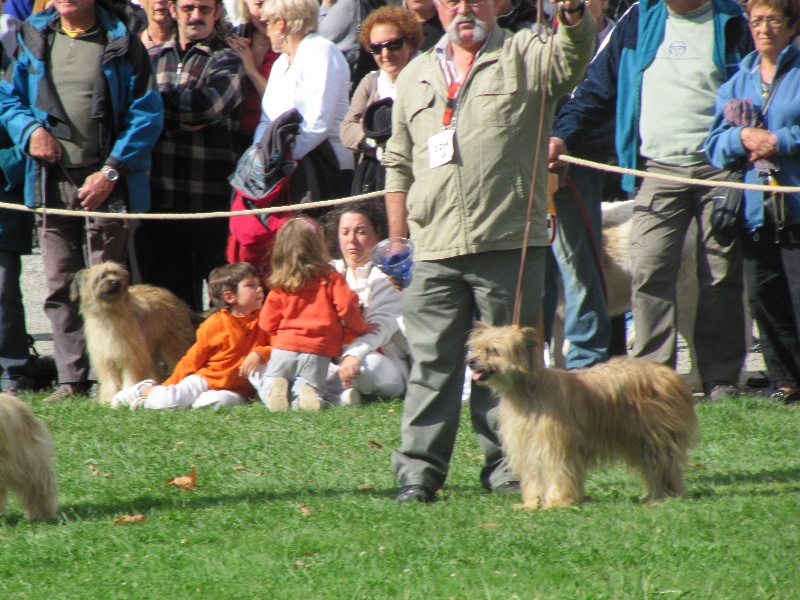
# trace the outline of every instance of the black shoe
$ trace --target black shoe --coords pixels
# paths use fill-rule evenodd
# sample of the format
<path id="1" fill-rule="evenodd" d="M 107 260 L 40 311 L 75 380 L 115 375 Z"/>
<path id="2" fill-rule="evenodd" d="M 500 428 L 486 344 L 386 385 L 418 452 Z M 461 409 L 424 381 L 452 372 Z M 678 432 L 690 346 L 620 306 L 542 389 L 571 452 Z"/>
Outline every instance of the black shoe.
<path id="1" fill-rule="evenodd" d="M 395 499 L 398 504 L 408 504 L 416 502 L 431 503 L 434 499 L 434 492 L 422 485 L 409 485 L 401 488 Z"/>
<path id="2" fill-rule="evenodd" d="M 793 390 L 787 390 L 778 388 L 768 396 L 768 399 L 782 402 L 788 404 L 796 403 L 800 402 L 800 388 L 796 388 Z"/>
<path id="3" fill-rule="evenodd" d="M 513 495 L 521 495 L 521 487 L 519 481 L 507 481 L 493 488 L 493 493 L 504 496 Z"/>

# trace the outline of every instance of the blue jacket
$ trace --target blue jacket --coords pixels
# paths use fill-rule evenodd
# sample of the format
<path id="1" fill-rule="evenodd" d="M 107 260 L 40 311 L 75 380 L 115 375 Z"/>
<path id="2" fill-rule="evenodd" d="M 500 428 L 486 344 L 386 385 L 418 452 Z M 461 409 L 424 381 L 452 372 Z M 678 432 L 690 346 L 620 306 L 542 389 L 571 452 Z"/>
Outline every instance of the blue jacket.
<path id="1" fill-rule="evenodd" d="M 777 136 L 776 155 L 769 158 L 779 167 L 776 178 L 780 186 L 800 186 L 800 74 L 800 52 L 794 43 L 790 43 L 779 56 L 775 77 L 782 77 L 764 119 L 764 127 Z M 740 71 L 720 88 L 717 95 L 715 116 L 705 143 L 705 150 L 711 164 L 718 168 L 731 168 L 748 154 L 741 141 L 740 134 L 742 128 L 731 125 L 724 117 L 724 106 L 731 98 L 750 99 L 754 107 L 760 110 L 763 105 L 761 91 L 760 56 L 754 51 L 742 60 Z M 752 229 L 764 225 L 763 192 L 745 189 L 745 229 Z M 787 213 L 787 224 L 800 224 L 800 193 L 785 194 Z M 749 183 L 764 184 L 752 163 L 746 162 L 744 182 Z"/>
<path id="2" fill-rule="evenodd" d="M 25 157 L 19 148 L 13 144 L 6 131 L 0 127 L 0 202 L 22 204 Z M 29 255 L 32 249 L 32 239 L 34 220 L 33 214 L 9 209 L 0 209 L 0 250 Z M 17 49 L 16 36 L 22 22 L 8 15 L 1 15 L 0 20 L 0 53 L 3 69 L 8 68 Z"/>
<path id="3" fill-rule="evenodd" d="M 560 111 L 555 122 L 552 135 L 564 140 L 568 148 L 572 148 L 592 132 L 616 116 L 615 145 L 619 166 L 634 169 L 638 167 L 640 143 L 639 124 L 643 73 L 652 62 L 663 39 L 667 14 L 666 4 L 660 0 L 643 0 L 634 5 L 624 14 L 587 70 L 586 78 L 576 89 L 573 97 Z M 732 0 L 713 0 L 715 40 L 713 61 L 729 79 L 736 71 L 743 56 L 753 49 L 752 40 L 741 7 Z M 636 178 L 626 174 L 622 180 L 623 189 L 633 191 Z"/>
<path id="4" fill-rule="evenodd" d="M 160 134 L 163 122 L 163 107 L 160 95 L 156 89 L 152 69 L 147 52 L 136 36 L 130 36 L 122 22 L 98 5 L 98 13 L 108 38 L 102 61 L 102 75 L 95 83 L 93 117 L 101 121 L 101 160 L 117 169 L 127 185 L 130 212 L 143 212 L 150 209 L 149 171 L 151 167 L 151 151 Z M 33 14 L 23 25 L 19 37 L 20 52 L 10 76 L 0 83 L 0 123 L 19 147 L 27 150 L 31 132 L 44 125 L 58 138 L 70 135 L 62 106 L 46 74 L 49 50 L 47 38 L 50 23 L 59 16 L 55 8 Z M 32 207 L 42 205 L 43 170 L 39 161 L 27 156 L 25 181 L 25 204 Z"/>

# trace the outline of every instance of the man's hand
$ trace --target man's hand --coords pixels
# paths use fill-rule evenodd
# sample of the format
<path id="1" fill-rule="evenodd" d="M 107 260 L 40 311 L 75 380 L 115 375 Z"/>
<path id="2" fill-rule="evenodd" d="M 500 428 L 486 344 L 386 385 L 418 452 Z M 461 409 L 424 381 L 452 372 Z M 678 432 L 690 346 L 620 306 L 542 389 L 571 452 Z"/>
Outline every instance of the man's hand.
<path id="1" fill-rule="evenodd" d="M 748 161 L 753 162 L 757 160 L 771 156 L 776 153 L 777 137 L 771 131 L 760 128 L 746 127 L 741 130 L 740 137 L 743 145 L 749 152 L 748 157 Z"/>
<path id="2" fill-rule="evenodd" d="M 354 356 L 348 355 L 343 358 L 339 366 L 338 372 L 344 388 L 349 388 L 353 385 L 352 380 L 356 378 L 359 374 L 361 369 L 361 360 Z"/>
<path id="3" fill-rule="evenodd" d="M 81 205 L 85 210 L 93 211 L 103 204 L 113 190 L 116 182 L 109 181 L 102 172 L 98 171 L 88 176 L 79 190 L 77 194 L 78 199 L 82 201 Z"/>
<path id="4" fill-rule="evenodd" d="M 36 159 L 44 161 L 52 164 L 60 160 L 63 154 L 63 148 L 56 138 L 44 127 L 39 127 L 33 131 L 29 139 L 28 154 Z"/>

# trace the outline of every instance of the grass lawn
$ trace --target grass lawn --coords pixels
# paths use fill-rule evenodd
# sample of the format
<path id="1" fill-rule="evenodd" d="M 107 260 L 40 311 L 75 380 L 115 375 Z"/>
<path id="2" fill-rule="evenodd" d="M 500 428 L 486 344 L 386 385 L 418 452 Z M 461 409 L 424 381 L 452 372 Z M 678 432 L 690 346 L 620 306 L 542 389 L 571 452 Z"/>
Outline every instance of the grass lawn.
<path id="1" fill-rule="evenodd" d="M 0 598 L 167 598 L 427 599 L 598 598 L 800 598 L 800 409 L 751 398 L 698 405 L 702 436 L 686 474 L 688 497 L 650 505 L 639 502 L 639 484 L 622 466 L 591 472 L 586 490 L 592 500 L 581 507 L 530 513 L 513 508 L 519 498 L 499 497 L 482 491 L 478 479 L 482 459 L 465 413 L 447 484 L 433 505 L 398 506 L 393 499 L 397 489 L 390 467 L 391 452 L 398 445 L 402 405 L 399 401 L 322 412 L 269 414 L 262 404 L 221 411 L 117 411 L 80 399 L 50 407 L 40 403 L 43 394 L 25 397 L 50 427 L 57 446 L 61 512 L 57 523 L 28 523 L 14 497 L 0 524 Z M 187 474 L 196 465 L 197 491 L 183 491 L 165 483 L 167 479 Z M 112 524 L 123 514 L 146 516 L 142 524 Z"/>

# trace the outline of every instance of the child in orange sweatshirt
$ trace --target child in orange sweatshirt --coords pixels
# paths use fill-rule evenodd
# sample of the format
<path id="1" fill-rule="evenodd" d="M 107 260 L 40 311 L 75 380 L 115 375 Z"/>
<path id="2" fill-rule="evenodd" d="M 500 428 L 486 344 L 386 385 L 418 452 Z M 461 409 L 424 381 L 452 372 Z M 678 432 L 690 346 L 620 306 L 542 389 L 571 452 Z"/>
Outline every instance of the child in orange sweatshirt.
<path id="1" fill-rule="evenodd" d="M 257 270 L 248 263 L 236 263 L 215 268 L 209 275 L 209 294 L 212 306 L 215 310 L 198 328 L 195 343 L 178 363 L 171 376 L 160 385 L 152 380 L 145 380 L 116 394 L 112 400 L 112 408 L 129 405 L 132 410 L 139 408 L 164 409 L 190 406 L 194 408 L 212 407 L 216 409 L 245 403 L 255 392 L 247 377 L 268 359 L 271 350 L 267 333 L 258 327 L 258 312 L 263 303 L 264 294 Z"/>
<path id="2" fill-rule="evenodd" d="M 268 281 L 270 290 L 259 319 L 259 326 L 272 336 L 273 351 L 267 364 L 257 369 L 250 379 L 262 400 L 272 412 L 289 410 L 291 392 L 292 407 L 306 410 L 319 410 L 322 406 L 321 398 L 331 358 L 341 355 L 345 327 L 359 336 L 370 330 L 370 325 L 363 320 L 357 294 L 352 291 L 344 278 L 329 263 L 329 258 L 318 224 L 309 218 L 294 218 L 283 224 L 276 237 L 271 258 L 272 271 Z"/>

